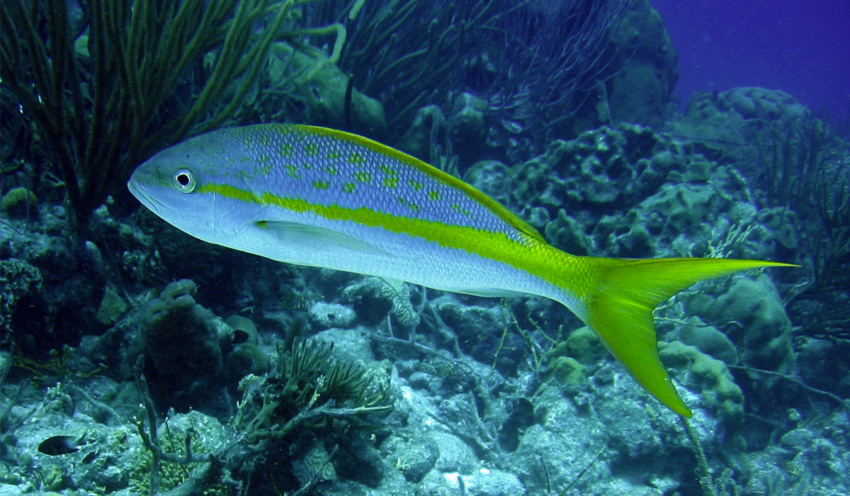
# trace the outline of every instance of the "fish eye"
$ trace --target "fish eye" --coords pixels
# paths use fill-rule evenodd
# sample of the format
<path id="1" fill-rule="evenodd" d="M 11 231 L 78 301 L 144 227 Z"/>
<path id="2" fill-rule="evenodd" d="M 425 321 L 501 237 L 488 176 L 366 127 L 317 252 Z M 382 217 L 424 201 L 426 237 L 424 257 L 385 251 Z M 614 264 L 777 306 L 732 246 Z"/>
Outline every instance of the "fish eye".
<path id="1" fill-rule="evenodd" d="M 179 192 L 186 193 L 190 193 L 195 189 L 197 182 L 194 173 L 187 169 L 181 169 L 176 171 L 172 177 L 172 184 Z"/>

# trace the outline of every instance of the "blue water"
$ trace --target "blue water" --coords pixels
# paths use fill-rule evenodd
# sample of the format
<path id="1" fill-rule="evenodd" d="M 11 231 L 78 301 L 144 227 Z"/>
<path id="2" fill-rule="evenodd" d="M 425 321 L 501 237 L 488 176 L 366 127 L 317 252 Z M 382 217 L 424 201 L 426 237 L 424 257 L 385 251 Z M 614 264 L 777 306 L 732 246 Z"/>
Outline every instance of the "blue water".
<path id="1" fill-rule="evenodd" d="M 815 0 L 804 2 L 792 0 L 761 1 L 755 0 L 720 0 L 706 1 L 652 0 L 652 4 L 663 17 L 667 31 L 679 56 L 680 77 L 674 93 L 685 104 L 694 92 L 702 90 L 724 91 L 737 86 L 757 86 L 784 90 L 815 111 L 824 110 L 827 114 L 847 119 L 850 108 L 850 3 L 845 0 Z"/>

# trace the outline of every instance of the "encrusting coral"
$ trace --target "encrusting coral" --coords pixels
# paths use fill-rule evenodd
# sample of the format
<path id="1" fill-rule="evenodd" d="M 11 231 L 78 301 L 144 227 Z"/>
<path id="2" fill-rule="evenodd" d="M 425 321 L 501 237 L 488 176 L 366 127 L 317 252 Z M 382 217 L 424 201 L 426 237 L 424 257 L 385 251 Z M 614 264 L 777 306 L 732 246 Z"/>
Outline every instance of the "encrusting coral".
<path id="1" fill-rule="evenodd" d="M 695 347 L 684 344 L 678 341 L 669 343 L 659 342 L 659 355 L 663 363 L 673 369 L 673 375 L 683 383 L 688 388 L 701 391 L 704 405 L 711 410 L 728 425 L 736 426 L 743 421 L 744 409 L 744 397 L 740 388 L 735 382 L 726 364 L 703 353 Z"/>
<path id="2" fill-rule="evenodd" d="M 31 213 L 35 212 L 38 204 L 38 200 L 35 194 L 27 188 L 21 187 L 10 189 L 0 200 L 3 209 L 10 217 L 24 217 Z"/>

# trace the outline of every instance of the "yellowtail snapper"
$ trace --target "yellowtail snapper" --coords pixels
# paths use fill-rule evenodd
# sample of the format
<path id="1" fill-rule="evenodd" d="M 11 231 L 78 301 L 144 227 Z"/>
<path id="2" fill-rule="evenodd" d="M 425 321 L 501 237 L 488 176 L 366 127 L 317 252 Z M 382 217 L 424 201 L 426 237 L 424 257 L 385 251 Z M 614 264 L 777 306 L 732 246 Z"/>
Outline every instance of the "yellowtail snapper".
<path id="1" fill-rule="evenodd" d="M 413 157 L 363 137 L 331 129 L 300 125 L 269 124 L 225 129 L 198 136 L 160 152 L 136 169 L 128 184 L 130 191 L 148 208 L 174 226 L 202 240 L 287 263 L 333 269 L 400 280 L 437 289 L 483 296 L 539 295 L 562 303 L 599 334 L 609 350 L 651 394 L 679 415 L 691 416 L 659 359 L 652 311 L 657 305 L 695 282 L 753 268 L 790 265 L 766 261 L 686 258 L 648 259 L 619 259 L 574 256 L 550 246 L 533 227 L 477 189 Z"/>

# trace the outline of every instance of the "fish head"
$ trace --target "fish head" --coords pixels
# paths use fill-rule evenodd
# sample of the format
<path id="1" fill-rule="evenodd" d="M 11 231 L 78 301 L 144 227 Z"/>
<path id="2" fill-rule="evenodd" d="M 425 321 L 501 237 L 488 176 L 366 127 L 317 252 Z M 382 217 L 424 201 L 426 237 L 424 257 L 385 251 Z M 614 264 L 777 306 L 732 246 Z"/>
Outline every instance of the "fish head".
<path id="1" fill-rule="evenodd" d="M 233 140 L 225 133 L 218 132 L 196 137 L 161 151 L 139 166 L 133 173 L 128 183 L 129 190 L 142 204 L 171 225 L 201 240 L 222 245 L 224 239 L 240 235 L 242 229 L 253 221 L 247 217 L 251 209 L 243 202 L 236 202 L 222 194 L 220 185 L 244 183 L 234 164 L 245 163 L 245 151 L 239 140 Z"/>

